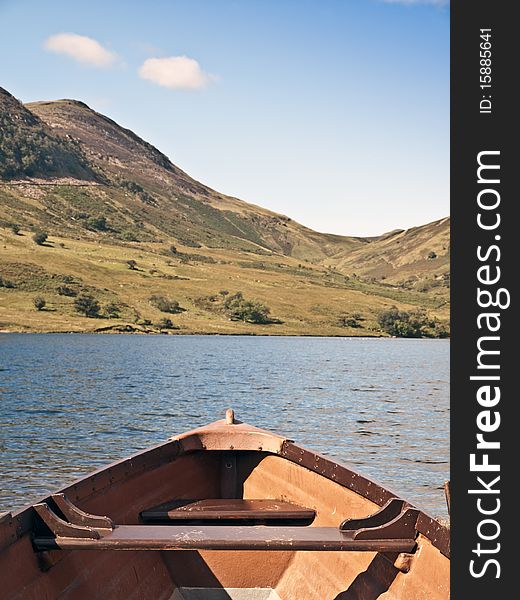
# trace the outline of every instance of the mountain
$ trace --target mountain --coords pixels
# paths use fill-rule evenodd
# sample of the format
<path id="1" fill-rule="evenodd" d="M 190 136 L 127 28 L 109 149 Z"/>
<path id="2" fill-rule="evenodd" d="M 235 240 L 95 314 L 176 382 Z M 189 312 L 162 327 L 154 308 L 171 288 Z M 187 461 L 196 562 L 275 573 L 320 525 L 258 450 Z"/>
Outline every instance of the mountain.
<path id="1" fill-rule="evenodd" d="M 220 193 L 191 178 L 151 144 L 76 99 L 22 104 L 0 87 L 0 238 L 5 246 L 0 258 L 0 312 L 0 330 L 94 330 L 154 322 L 164 314 L 149 302 L 152 294 L 174 295 L 184 308 L 173 319 L 185 332 L 310 333 L 334 335 L 379 333 L 376 314 L 393 303 L 404 309 L 426 308 L 442 321 L 448 319 L 449 219 L 404 231 L 396 231 L 373 239 L 315 232 L 288 217 Z M 257 298 L 270 307 L 275 320 L 268 327 L 230 321 L 225 298 L 217 292 L 241 292 L 249 298 Z M 119 317 L 107 324 L 78 316 L 72 298 L 87 293 L 119 308 Z M 32 303 L 36 291 L 46 295 L 47 309 L 37 312 Z M 31 239 L 33 231 L 46 231 L 49 240 L 40 246 Z M 361 317 L 357 324 L 344 318 L 352 312 Z"/>
<path id="2" fill-rule="evenodd" d="M 95 176 L 68 183 L 70 189 L 66 194 L 61 190 L 42 199 L 50 218 L 42 224 L 85 236 L 87 232 L 79 226 L 90 218 L 104 217 L 108 224 L 107 237 L 148 241 L 169 237 L 189 246 L 225 247 L 260 252 L 273 252 L 304 259 L 317 260 L 363 244 L 362 239 L 316 233 L 284 216 L 219 193 L 191 178 L 154 147 L 129 130 L 91 109 L 84 103 L 72 100 L 29 103 L 23 110 L 35 119 L 33 127 L 53 133 L 51 139 L 77 146 L 77 162 L 84 157 Z M 62 175 L 71 175 L 72 168 L 67 172 L 63 168 Z M 32 223 L 37 226 L 40 216 Z M 76 193 L 70 191 L 75 183 Z"/>

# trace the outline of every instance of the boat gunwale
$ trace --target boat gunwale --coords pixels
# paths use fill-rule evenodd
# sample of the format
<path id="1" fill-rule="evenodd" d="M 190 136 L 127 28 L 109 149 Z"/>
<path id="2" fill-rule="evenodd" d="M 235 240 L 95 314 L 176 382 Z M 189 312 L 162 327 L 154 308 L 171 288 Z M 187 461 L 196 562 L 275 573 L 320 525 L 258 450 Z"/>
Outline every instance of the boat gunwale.
<path id="1" fill-rule="evenodd" d="M 328 458 L 298 445 L 292 441 L 271 432 L 241 423 L 239 425 L 242 441 L 247 440 L 244 448 L 228 442 L 233 439 L 235 424 L 227 424 L 223 421 L 218 421 L 207 426 L 192 430 L 104 466 L 76 480 L 57 491 L 67 495 L 73 501 L 82 501 L 98 493 L 117 482 L 138 474 L 147 469 L 154 468 L 175 460 L 179 457 L 197 452 L 230 451 L 243 451 L 263 453 L 278 456 L 307 469 L 381 506 L 391 498 L 399 496 L 381 485 L 340 462 Z M 32 503 L 13 512 L 4 514 L 0 520 L 0 552 L 18 540 L 32 529 L 34 512 Z M 448 528 L 420 509 L 416 529 L 421 534 L 446 557 L 450 558 L 450 533 Z M 253 448 L 247 442 L 248 434 L 253 442 L 260 434 L 264 440 L 270 437 L 273 443 Z M 217 443 L 208 449 L 200 440 L 207 438 L 212 436 Z M 38 501 L 46 502 L 51 498 L 51 493 Z"/>

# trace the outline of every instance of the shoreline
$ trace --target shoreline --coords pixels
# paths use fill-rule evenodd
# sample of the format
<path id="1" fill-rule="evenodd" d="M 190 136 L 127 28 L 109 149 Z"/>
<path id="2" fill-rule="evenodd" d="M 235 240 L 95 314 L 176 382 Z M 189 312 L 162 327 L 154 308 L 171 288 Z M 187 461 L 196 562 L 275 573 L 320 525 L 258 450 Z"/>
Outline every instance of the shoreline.
<path id="1" fill-rule="evenodd" d="M 266 333 L 228 333 L 206 332 L 183 332 L 127 331 L 25 331 L 4 330 L 0 329 L 0 335 L 127 335 L 170 336 L 197 337 L 206 336 L 237 337 L 264 337 L 309 338 L 341 338 L 364 339 L 393 339 L 422 340 L 451 340 L 450 336 L 446 337 L 402 337 L 379 334 L 368 334 L 356 335 L 348 334 L 344 335 L 336 334 L 321 335 L 317 334 L 288 334 Z"/>

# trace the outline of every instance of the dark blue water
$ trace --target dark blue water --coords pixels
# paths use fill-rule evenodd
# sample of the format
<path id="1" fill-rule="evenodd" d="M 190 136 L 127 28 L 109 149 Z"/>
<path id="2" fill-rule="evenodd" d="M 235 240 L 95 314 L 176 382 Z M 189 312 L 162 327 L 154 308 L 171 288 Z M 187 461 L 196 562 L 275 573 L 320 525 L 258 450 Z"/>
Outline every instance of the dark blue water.
<path id="1" fill-rule="evenodd" d="M 445 340 L 420 340 L 333 338 L 99 335 L 0 335 L 0 511 L 19 507 L 106 463 L 125 456 L 188 429 L 222 418 L 227 407 L 233 407 L 239 419 L 286 435 L 301 444 L 350 465 L 437 516 L 446 514 L 442 485 L 449 476 L 449 342 Z"/>

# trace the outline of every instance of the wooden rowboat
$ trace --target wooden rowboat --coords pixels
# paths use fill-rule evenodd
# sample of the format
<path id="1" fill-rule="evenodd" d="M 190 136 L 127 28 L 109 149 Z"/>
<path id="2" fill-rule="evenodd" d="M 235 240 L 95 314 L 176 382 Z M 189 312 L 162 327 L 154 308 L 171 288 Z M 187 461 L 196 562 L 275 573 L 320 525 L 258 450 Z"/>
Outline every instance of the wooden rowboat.
<path id="1" fill-rule="evenodd" d="M 41 501 L 12 514 L 4 514 L 0 521 L 0 598 L 12 600 L 76 600 L 91 599 L 160 600 L 432 600 L 449 598 L 449 531 L 444 525 L 364 476 L 304 448 L 283 437 L 236 421 L 231 410 L 225 419 L 175 437 L 155 447 L 101 469 Z"/>

